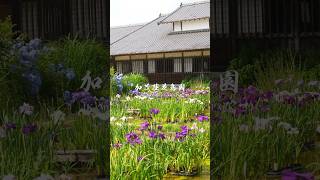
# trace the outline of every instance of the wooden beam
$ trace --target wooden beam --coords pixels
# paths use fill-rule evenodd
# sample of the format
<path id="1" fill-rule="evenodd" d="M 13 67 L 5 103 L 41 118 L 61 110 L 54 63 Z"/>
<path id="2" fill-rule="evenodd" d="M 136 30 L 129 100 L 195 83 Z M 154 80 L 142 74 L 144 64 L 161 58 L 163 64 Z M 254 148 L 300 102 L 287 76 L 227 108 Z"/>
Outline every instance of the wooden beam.
<path id="1" fill-rule="evenodd" d="M 165 55 L 165 58 L 171 58 L 178 57 L 182 57 L 182 52 L 174 52 L 170 53 L 165 53 L 164 57 Z"/>
<path id="2" fill-rule="evenodd" d="M 115 56 L 115 61 L 123 61 L 130 60 L 130 56 L 128 55 L 126 56 Z"/>
<path id="3" fill-rule="evenodd" d="M 210 50 L 205 50 L 207 51 L 203 51 L 203 56 L 210 56 Z"/>
<path id="4" fill-rule="evenodd" d="M 147 59 L 147 58 L 146 54 L 139 54 L 137 55 L 131 55 L 131 60 L 142 60 Z"/>
<path id="5" fill-rule="evenodd" d="M 112 56 L 115 57 L 115 61 L 119 61 L 138 60 L 152 60 L 159 59 L 172 58 L 191 57 L 195 57 L 210 56 L 210 51 L 209 49 L 206 49 L 202 50 L 185 51 L 169 52 L 154 53 L 146 54 L 134 54 L 118 55 Z"/>
<path id="6" fill-rule="evenodd" d="M 183 52 L 184 57 L 192 57 L 201 56 L 202 55 L 202 51 L 191 51 L 189 52 Z"/>
<path id="7" fill-rule="evenodd" d="M 164 53 L 153 53 L 151 54 L 147 54 L 147 59 L 159 59 L 164 58 Z"/>

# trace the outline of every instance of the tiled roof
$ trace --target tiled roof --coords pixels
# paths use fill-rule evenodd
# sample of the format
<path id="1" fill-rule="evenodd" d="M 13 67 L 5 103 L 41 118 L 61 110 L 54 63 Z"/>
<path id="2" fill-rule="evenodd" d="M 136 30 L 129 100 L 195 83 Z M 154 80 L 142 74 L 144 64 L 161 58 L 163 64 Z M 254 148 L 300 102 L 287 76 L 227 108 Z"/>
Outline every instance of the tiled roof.
<path id="1" fill-rule="evenodd" d="M 159 23 L 169 23 L 177 21 L 188 20 L 200 19 L 205 18 L 209 18 L 210 16 L 210 2 L 206 1 L 204 2 L 200 2 L 188 4 L 181 5 L 180 7 L 170 14 Z"/>
<path id="2" fill-rule="evenodd" d="M 130 34 L 124 38 L 118 41 L 111 44 L 111 55 L 131 54 L 144 53 L 160 52 L 177 51 L 185 50 L 204 49 L 210 48 L 210 31 L 197 31 L 186 33 L 169 34 L 172 32 L 172 24 L 164 24 L 158 25 L 158 22 L 164 19 L 166 16 L 163 17 L 160 17 L 142 27 L 138 30 Z"/>
<path id="3" fill-rule="evenodd" d="M 180 51 L 202 49 L 210 49 L 210 34 L 209 30 L 198 30 L 178 32 L 173 32 L 173 25 L 168 23 L 162 24 L 159 22 L 164 22 L 164 20 L 172 19 L 172 17 L 178 17 L 172 13 L 168 15 L 163 15 L 148 23 L 142 26 L 136 27 L 131 29 L 123 30 L 125 36 L 117 36 L 116 31 L 111 29 L 111 48 L 110 46 L 111 55 L 122 55 L 129 54 L 150 53 L 163 52 Z M 193 11 L 197 11 L 200 9 L 209 9 L 209 2 L 202 2 L 200 3 L 190 4 L 181 6 L 179 9 L 183 9 L 179 14 L 193 10 Z M 197 13 L 198 17 L 202 17 L 207 16 L 207 13 Z M 187 15 L 183 17 L 190 17 L 190 15 Z M 187 14 L 195 14 L 191 12 Z M 201 6 L 199 8 L 194 6 Z M 207 6 L 206 8 L 203 6 Z M 176 13 L 179 11 L 175 11 Z"/>
<path id="4" fill-rule="evenodd" d="M 111 27 L 110 30 L 110 35 L 111 33 L 110 40 L 111 44 L 131 33 L 143 26 L 143 24 L 138 24 L 134 25 L 122 26 L 115 27 Z"/>

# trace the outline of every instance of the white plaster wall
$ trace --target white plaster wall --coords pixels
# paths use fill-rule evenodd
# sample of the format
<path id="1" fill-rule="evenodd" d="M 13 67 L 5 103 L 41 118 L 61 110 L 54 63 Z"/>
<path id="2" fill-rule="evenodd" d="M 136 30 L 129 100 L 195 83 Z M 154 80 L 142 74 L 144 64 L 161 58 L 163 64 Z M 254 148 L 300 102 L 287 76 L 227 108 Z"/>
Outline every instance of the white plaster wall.
<path id="1" fill-rule="evenodd" d="M 209 18 L 205 18 L 207 19 L 192 20 L 188 21 L 182 21 L 182 30 L 185 31 L 192 30 L 205 29 L 209 29 Z"/>
<path id="2" fill-rule="evenodd" d="M 174 22 L 174 31 L 181 31 L 181 23 L 179 20 L 178 22 Z"/>

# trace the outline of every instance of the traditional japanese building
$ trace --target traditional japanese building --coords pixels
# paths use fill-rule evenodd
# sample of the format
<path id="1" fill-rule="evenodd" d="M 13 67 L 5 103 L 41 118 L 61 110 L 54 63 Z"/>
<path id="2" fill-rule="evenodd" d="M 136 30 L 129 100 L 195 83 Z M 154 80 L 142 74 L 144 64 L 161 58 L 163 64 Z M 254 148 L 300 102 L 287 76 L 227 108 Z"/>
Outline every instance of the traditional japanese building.
<path id="1" fill-rule="evenodd" d="M 210 2 L 196 2 L 198 3 L 183 4 L 170 14 L 165 15 L 161 15 L 152 21 L 144 24 L 124 26 L 120 27 L 111 27 L 110 34 L 110 52 L 112 61 L 114 66 L 119 73 L 126 73 L 135 72 L 145 74 L 151 82 L 165 83 L 174 83 L 179 82 L 189 75 L 204 75 L 209 73 L 212 68 L 212 62 L 210 59 L 210 30 L 209 26 L 210 16 Z"/>

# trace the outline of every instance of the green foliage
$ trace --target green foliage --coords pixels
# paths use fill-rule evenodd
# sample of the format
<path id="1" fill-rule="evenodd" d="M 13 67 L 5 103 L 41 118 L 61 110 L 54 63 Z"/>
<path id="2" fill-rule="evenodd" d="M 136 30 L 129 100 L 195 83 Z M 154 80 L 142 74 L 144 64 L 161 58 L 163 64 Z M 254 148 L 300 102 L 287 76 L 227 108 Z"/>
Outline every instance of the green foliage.
<path id="1" fill-rule="evenodd" d="M 0 88 L 0 105 L 1 107 L 8 106 L 8 99 L 10 99 L 10 102 L 17 101 L 22 97 L 18 95 L 19 83 L 17 84 L 14 80 L 9 78 L 9 72 L 10 64 L 11 64 L 13 60 L 13 56 L 10 52 L 11 48 L 13 44 L 13 38 L 15 34 L 12 30 L 14 26 L 11 21 L 11 20 L 10 16 L 2 21 L 0 21 Z"/>
<path id="2" fill-rule="evenodd" d="M 57 163 L 55 153 L 56 150 L 93 150 L 97 152 L 93 158 L 93 162 L 88 163 L 84 166 L 90 171 L 95 171 L 96 175 L 101 174 L 102 169 L 107 172 L 107 162 L 104 157 L 108 153 L 105 145 L 108 141 L 107 124 L 102 122 L 97 118 L 81 115 L 66 114 L 65 118 L 61 119 L 58 123 L 54 121 L 53 117 L 51 116 L 52 112 L 58 105 L 53 105 L 46 102 L 46 104 L 41 104 L 39 110 L 29 117 L 15 113 L 15 114 L 0 113 L 0 126 L 3 127 L 5 123 L 11 122 L 17 125 L 16 129 L 6 130 L 6 138 L 1 138 L 0 145 L 0 176 L 11 174 L 17 177 L 17 179 L 33 179 L 43 173 L 54 175 L 59 175 L 63 173 L 69 174 L 71 169 L 67 170 L 69 166 L 74 167 L 75 162 Z M 31 122 L 37 125 L 37 130 L 27 135 L 22 133 L 22 127 L 26 124 Z M 65 108 L 61 108 L 61 111 L 68 112 Z"/>
<path id="3" fill-rule="evenodd" d="M 40 58 L 39 63 L 40 68 L 43 76 L 43 85 L 42 92 L 49 96 L 61 96 L 63 91 L 68 90 L 75 90 L 79 88 L 82 82 L 81 80 L 86 74 L 88 70 L 92 73 L 90 75 L 93 81 L 96 77 L 100 77 L 103 81 L 103 87 L 95 93 L 102 95 L 107 95 L 109 92 L 108 84 L 109 80 L 108 65 L 108 56 L 106 48 L 101 44 L 95 41 L 91 40 L 82 40 L 66 38 L 66 39 L 56 42 L 51 43 L 49 46 L 51 49 L 50 53 L 44 55 Z M 68 81 L 65 76 L 54 72 L 49 68 L 53 65 L 57 65 L 58 64 L 62 64 L 65 68 L 69 68 L 73 70 L 75 74 L 75 79 L 71 81 Z"/>
<path id="4" fill-rule="evenodd" d="M 243 63 L 241 58 L 235 58 L 237 59 L 233 59 L 230 63 L 230 65 L 228 69 L 233 70 L 234 70 L 238 71 L 239 75 L 239 83 L 242 85 L 247 85 L 252 83 L 255 82 L 254 71 L 255 73 L 255 67 L 254 65 L 250 63 L 250 64 Z"/>
<path id="5" fill-rule="evenodd" d="M 142 145 L 132 146 L 130 144 L 124 143 L 120 149 L 112 148 L 110 153 L 111 159 L 110 163 L 111 173 L 111 179 L 121 180 L 124 179 L 148 179 L 152 176 L 152 179 L 168 179 L 162 177 L 169 172 L 167 171 L 178 172 L 182 172 L 180 171 L 191 173 L 194 169 L 198 170 L 198 173 L 201 173 L 201 169 L 205 166 L 205 161 L 209 159 L 210 149 L 209 133 L 210 127 L 208 122 L 203 123 L 197 123 L 198 128 L 202 128 L 206 131 L 203 133 L 199 133 L 198 130 L 192 130 L 192 133 L 198 134 L 194 137 L 187 137 L 185 141 L 181 142 L 173 141 L 174 135 L 175 134 L 169 135 L 172 131 L 179 131 L 181 125 L 186 125 L 184 124 L 163 124 L 163 128 L 162 132 L 167 134 L 166 140 L 154 140 L 149 138 L 147 133 L 141 135 Z M 117 141 L 124 142 L 126 133 L 131 132 L 140 127 L 136 124 L 132 125 L 127 123 L 122 123 L 121 128 L 115 125 L 111 125 L 112 143 L 117 143 Z M 143 160 L 137 161 L 138 157 L 143 157 Z M 193 126 L 190 122 L 187 126 Z"/>
<path id="6" fill-rule="evenodd" d="M 219 134 L 218 138 L 213 142 L 214 151 L 217 152 L 212 159 L 220 166 L 215 166 L 213 172 L 215 177 L 217 174 L 222 175 L 223 179 L 262 179 L 267 171 L 277 163 L 279 169 L 298 162 L 306 166 L 311 161 L 317 162 L 319 159 L 303 159 L 306 154 L 310 157 L 317 157 L 316 151 L 311 151 L 302 153 L 302 148 L 304 143 L 314 140 L 316 136 L 315 127 L 316 122 L 319 115 L 319 102 L 312 103 L 305 107 L 300 107 L 283 104 L 279 104 L 275 99 L 270 104 L 270 109 L 267 113 L 256 111 L 240 117 L 236 117 L 227 113 L 222 113 L 222 117 L 223 121 L 221 125 L 213 127 L 215 132 Z M 277 117 L 280 118 L 271 122 L 272 130 L 263 129 L 257 130 L 255 128 L 257 124 L 254 117 Z M 288 123 L 298 129 L 299 133 L 294 135 L 286 132 L 287 131 L 278 125 L 284 122 Z M 243 125 L 247 126 L 248 130 L 240 129 Z M 246 177 L 244 177 L 244 166 L 246 166 Z M 226 104 L 221 108 L 227 108 Z M 214 99 L 218 99 L 218 94 Z M 276 89 L 267 89 L 272 91 Z"/>
<path id="7" fill-rule="evenodd" d="M 302 54 L 304 58 L 302 59 L 302 63 L 305 68 L 307 69 L 311 69 L 315 66 L 319 65 L 320 64 L 319 59 L 320 61 L 320 53 L 319 49 L 311 49 L 307 50 Z"/>
<path id="8" fill-rule="evenodd" d="M 11 47 L 12 43 L 12 38 L 14 37 L 14 33 L 12 31 L 13 25 L 10 17 L 9 17 L 2 21 L 0 19 L 0 60 L 4 60 L 4 58 L 6 58 L 9 53 L 9 48 Z"/>
<path id="9" fill-rule="evenodd" d="M 200 94 L 195 93 L 187 97 L 182 97 L 182 92 L 177 90 L 173 91 L 168 88 L 166 91 L 161 88 L 156 91 L 149 89 L 143 89 L 140 91 L 152 95 L 148 99 L 149 95 L 144 96 L 124 95 L 120 97 L 113 97 L 111 100 L 111 125 L 110 130 L 112 147 L 110 150 L 111 162 L 111 179 L 164 179 L 169 178 L 172 172 L 178 172 L 191 173 L 195 171 L 200 174 L 206 173 L 205 168 L 209 168 L 207 163 L 210 158 L 209 147 L 210 149 L 210 121 L 200 122 L 196 120 L 195 115 L 204 115 L 209 116 L 209 97 L 210 93 Z M 127 143 L 126 134 L 132 132 L 136 133 L 143 142 L 138 145 L 131 145 Z M 181 132 L 181 126 L 188 126 L 188 136 L 179 142 L 176 138 L 177 132 Z M 164 133 L 165 139 L 158 138 L 154 139 L 149 137 L 151 131 L 158 133 Z M 141 123 L 145 123 L 147 120 L 150 125 L 149 130 L 140 131 Z M 155 108 L 159 110 L 159 114 L 150 114 L 151 108 Z M 128 112 L 129 109 L 140 109 L 138 114 Z M 121 147 L 117 148 L 116 143 L 120 143 Z M 197 92 L 200 89 L 192 89 Z M 158 125 L 162 126 L 161 131 Z M 155 92 L 157 96 L 152 96 Z M 207 86 L 204 90 L 208 90 Z"/>
<path id="10" fill-rule="evenodd" d="M 268 54 L 262 55 L 260 59 L 255 63 L 255 71 L 254 76 L 256 80 L 255 84 L 259 87 L 263 89 L 270 89 L 277 88 L 274 82 L 279 79 L 284 79 L 289 77 L 293 80 L 299 80 L 303 78 L 303 73 L 304 69 L 302 67 L 300 58 L 294 53 L 290 51 L 278 51 L 280 52 L 275 52 L 272 54 Z M 291 88 L 289 87 L 285 87 L 289 89 Z"/>
<path id="11" fill-rule="evenodd" d="M 131 74 L 126 74 L 123 78 L 122 83 L 123 81 L 123 89 L 125 93 L 130 92 L 128 91 L 134 89 L 136 85 L 140 85 L 140 86 L 144 84 L 148 83 L 148 79 L 142 74 L 136 73 L 129 73 Z"/>
<path id="12" fill-rule="evenodd" d="M 311 68 L 307 71 L 304 73 L 306 79 L 307 79 L 311 80 L 320 79 L 320 64 L 317 65 Z"/>
<path id="13" fill-rule="evenodd" d="M 122 93 L 125 94 L 132 90 L 137 86 L 135 85 L 140 85 L 140 86 L 145 84 L 149 82 L 148 81 L 147 77 L 142 74 L 136 73 L 130 73 L 125 75 L 124 75 L 122 79 L 123 90 Z M 118 88 L 115 79 L 116 72 L 115 71 L 112 67 L 110 70 L 111 79 L 110 84 L 111 96 L 115 96 L 118 92 Z"/>
<path id="14" fill-rule="evenodd" d="M 236 58 L 231 61 L 229 66 L 228 69 L 233 70 L 235 70 L 239 72 L 239 83 L 242 85 L 247 85 L 252 83 L 255 82 L 254 73 L 255 70 L 254 65 L 257 61 L 259 57 L 259 54 L 255 47 L 244 47 L 240 52 L 238 57 Z"/>
<path id="15" fill-rule="evenodd" d="M 114 68 L 112 66 L 110 69 L 110 94 L 111 96 L 115 96 L 117 94 L 118 88 L 116 83 L 115 78 L 116 73 Z"/>
<path id="16" fill-rule="evenodd" d="M 210 77 L 206 76 L 190 76 L 186 78 L 180 82 L 185 85 L 186 88 L 203 87 L 205 87 L 209 86 L 210 82 Z"/>
<path id="17" fill-rule="evenodd" d="M 270 84 L 271 80 L 275 80 L 288 75 L 293 74 L 298 70 L 302 70 L 302 64 L 301 57 L 296 54 L 290 50 L 271 50 L 263 53 L 258 54 L 250 52 L 249 51 L 249 55 L 246 55 L 246 51 L 240 53 L 239 57 L 232 60 L 228 69 L 235 70 L 239 72 L 239 82 L 242 86 L 246 86 L 251 84 L 255 84 L 257 83 L 262 85 L 264 83 Z"/>

